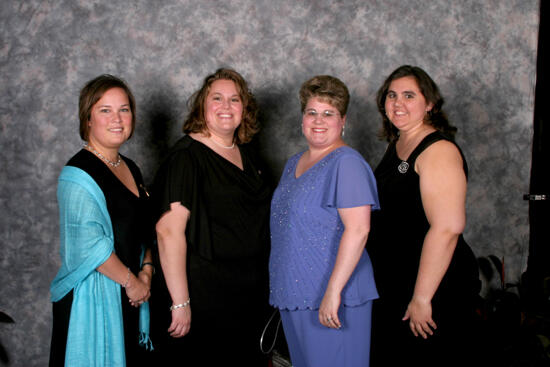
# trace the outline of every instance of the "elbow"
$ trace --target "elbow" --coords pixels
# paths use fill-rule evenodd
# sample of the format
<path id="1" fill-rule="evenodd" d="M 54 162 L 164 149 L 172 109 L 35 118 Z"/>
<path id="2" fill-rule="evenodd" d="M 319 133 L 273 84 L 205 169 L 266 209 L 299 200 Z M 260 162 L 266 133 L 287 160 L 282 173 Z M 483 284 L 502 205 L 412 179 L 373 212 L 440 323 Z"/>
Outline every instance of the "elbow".
<path id="1" fill-rule="evenodd" d="M 358 239 L 358 242 L 364 245 L 366 245 L 367 240 L 370 232 L 370 226 L 359 226 L 361 227 L 354 228 L 352 234 L 353 232 L 354 237 Z"/>
<path id="2" fill-rule="evenodd" d="M 157 236 L 161 236 L 165 235 L 167 230 L 167 226 L 163 225 L 160 220 L 159 222 L 156 223 L 155 228 L 157 235 Z"/>
<path id="3" fill-rule="evenodd" d="M 440 218 L 443 220 L 437 220 L 433 223 L 430 224 L 430 230 L 443 235 L 454 238 L 462 234 L 465 228 L 466 223 L 466 219 L 464 215 L 451 218 Z"/>
<path id="4" fill-rule="evenodd" d="M 157 236 L 158 249 L 161 254 L 172 251 L 172 249 L 179 248 L 185 248 L 185 226 L 182 226 L 180 221 L 176 220 L 167 220 L 164 216 L 156 223 L 155 228 Z"/>
<path id="5" fill-rule="evenodd" d="M 361 237 L 364 243 L 366 243 L 367 240 L 370 232 L 370 226 L 366 226 L 368 227 L 364 227 L 361 232 Z"/>
<path id="6" fill-rule="evenodd" d="M 448 243 L 455 247 L 458 237 L 461 235 L 466 225 L 459 223 L 446 224 L 448 225 L 432 227 L 431 230 L 435 235 L 437 232 L 442 239 L 446 238 Z"/>
<path id="7" fill-rule="evenodd" d="M 462 234 L 465 228 L 466 222 L 465 217 L 463 217 L 459 220 L 457 220 L 452 223 L 451 222 L 448 226 L 448 232 L 457 237 L 461 234 Z"/>
<path id="8" fill-rule="evenodd" d="M 158 246 L 161 251 L 165 248 L 167 240 L 170 236 L 171 233 L 170 226 L 168 226 L 164 223 L 161 222 L 163 221 L 159 221 L 155 226 L 157 237 Z"/>

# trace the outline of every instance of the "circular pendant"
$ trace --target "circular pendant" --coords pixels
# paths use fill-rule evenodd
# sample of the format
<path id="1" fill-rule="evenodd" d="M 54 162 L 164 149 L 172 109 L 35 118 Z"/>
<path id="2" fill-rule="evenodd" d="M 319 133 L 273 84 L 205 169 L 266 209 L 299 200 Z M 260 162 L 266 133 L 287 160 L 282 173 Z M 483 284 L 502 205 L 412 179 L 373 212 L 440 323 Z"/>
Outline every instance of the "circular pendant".
<path id="1" fill-rule="evenodd" d="M 398 171 L 402 174 L 404 174 L 408 171 L 409 165 L 406 161 L 402 161 L 399 165 L 398 167 Z"/>

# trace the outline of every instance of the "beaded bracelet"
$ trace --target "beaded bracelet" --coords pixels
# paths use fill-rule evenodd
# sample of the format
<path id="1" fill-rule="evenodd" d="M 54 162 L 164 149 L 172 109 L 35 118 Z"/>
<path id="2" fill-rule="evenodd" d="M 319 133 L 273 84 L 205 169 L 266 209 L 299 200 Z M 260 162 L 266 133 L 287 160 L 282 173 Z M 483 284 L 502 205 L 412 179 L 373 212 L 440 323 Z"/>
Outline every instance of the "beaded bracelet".
<path id="1" fill-rule="evenodd" d="M 183 308 L 187 307 L 190 303 L 190 297 L 187 301 L 182 304 L 173 305 L 170 307 L 170 311 L 172 311 L 179 308 Z"/>
<path id="2" fill-rule="evenodd" d="M 125 282 L 125 283 L 121 285 L 123 288 L 127 288 L 126 287 L 128 284 L 130 279 L 130 275 L 131 271 L 129 267 L 128 268 L 127 278 Z"/>

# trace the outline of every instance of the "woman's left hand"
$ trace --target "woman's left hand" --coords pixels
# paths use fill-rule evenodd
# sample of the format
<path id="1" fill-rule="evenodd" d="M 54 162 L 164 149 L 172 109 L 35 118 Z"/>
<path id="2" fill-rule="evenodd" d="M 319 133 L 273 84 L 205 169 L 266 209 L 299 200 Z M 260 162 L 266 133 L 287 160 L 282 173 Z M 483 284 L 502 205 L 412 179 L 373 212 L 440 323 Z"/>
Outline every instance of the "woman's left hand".
<path id="1" fill-rule="evenodd" d="M 341 328 L 341 323 L 338 317 L 338 310 L 340 306 L 341 301 L 341 297 L 339 292 L 332 292 L 329 290 L 327 290 L 324 296 L 319 309 L 319 320 L 321 324 L 327 327 L 337 329 Z"/>
<path id="2" fill-rule="evenodd" d="M 371 208 L 369 204 L 363 206 L 348 208 L 339 208 L 338 213 L 344 225 L 344 231 L 341 238 L 333 270 L 319 309 L 319 320 L 321 324 L 329 328 L 338 329 L 342 327 L 338 314 L 341 303 L 341 293 L 348 281 L 365 249 L 365 245 L 368 235 L 370 227 L 370 214 Z"/>
<path id="3" fill-rule="evenodd" d="M 420 334 L 424 339 L 428 339 L 428 335 L 433 335 L 433 330 L 437 329 L 437 325 L 432 318 L 432 309 L 431 302 L 412 298 L 407 308 L 403 321 L 409 320 L 409 326 L 411 330 L 417 338 Z"/>
<path id="4" fill-rule="evenodd" d="M 152 276 L 147 271 L 143 270 L 141 270 L 138 274 L 138 278 L 148 287 L 149 291 L 147 295 L 142 299 L 140 304 L 147 301 L 150 297 L 151 282 L 151 278 Z"/>
<path id="5" fill-rule="evenodd" d="M 138 307 L 150 298 L 150 286 L 143 281 L 142 277 L 138 273 L 138 277 L 131 275 L 130 280 L 128 284 L 125 289 L 130 303 L 133 307 Z"/>

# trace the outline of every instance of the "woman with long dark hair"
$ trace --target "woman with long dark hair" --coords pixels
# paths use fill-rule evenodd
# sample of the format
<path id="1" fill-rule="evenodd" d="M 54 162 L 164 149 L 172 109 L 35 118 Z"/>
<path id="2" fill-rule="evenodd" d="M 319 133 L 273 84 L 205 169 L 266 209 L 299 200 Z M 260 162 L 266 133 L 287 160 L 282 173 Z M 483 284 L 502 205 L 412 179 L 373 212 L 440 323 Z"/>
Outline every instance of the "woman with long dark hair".
<path id="1" fill-rule="evenodd" d="M 375 171 L 379 192 L 381 210 L 373 214 L 372 232 L 366 247 L 372 258 L 376 282 L 380 296 L 373 306 L 372 366 L 404 365 L 446 366 L 464 363 L 470 355 L 465 348 L 472 336 L 479 283 L 476 259 L 462 236 L 466 221 L 465 208 L 467 181 L 467 166 L 464 156 L 454 140 L 455 127 L 451 126 L 441 108 L 444 101 L 436 84 L 424 70 L 414 66 L 404 65 L 392 72 L 378 91 L 377 102 L 383 122 L 382 135 L 389 143 L 386 153 Z"/>

